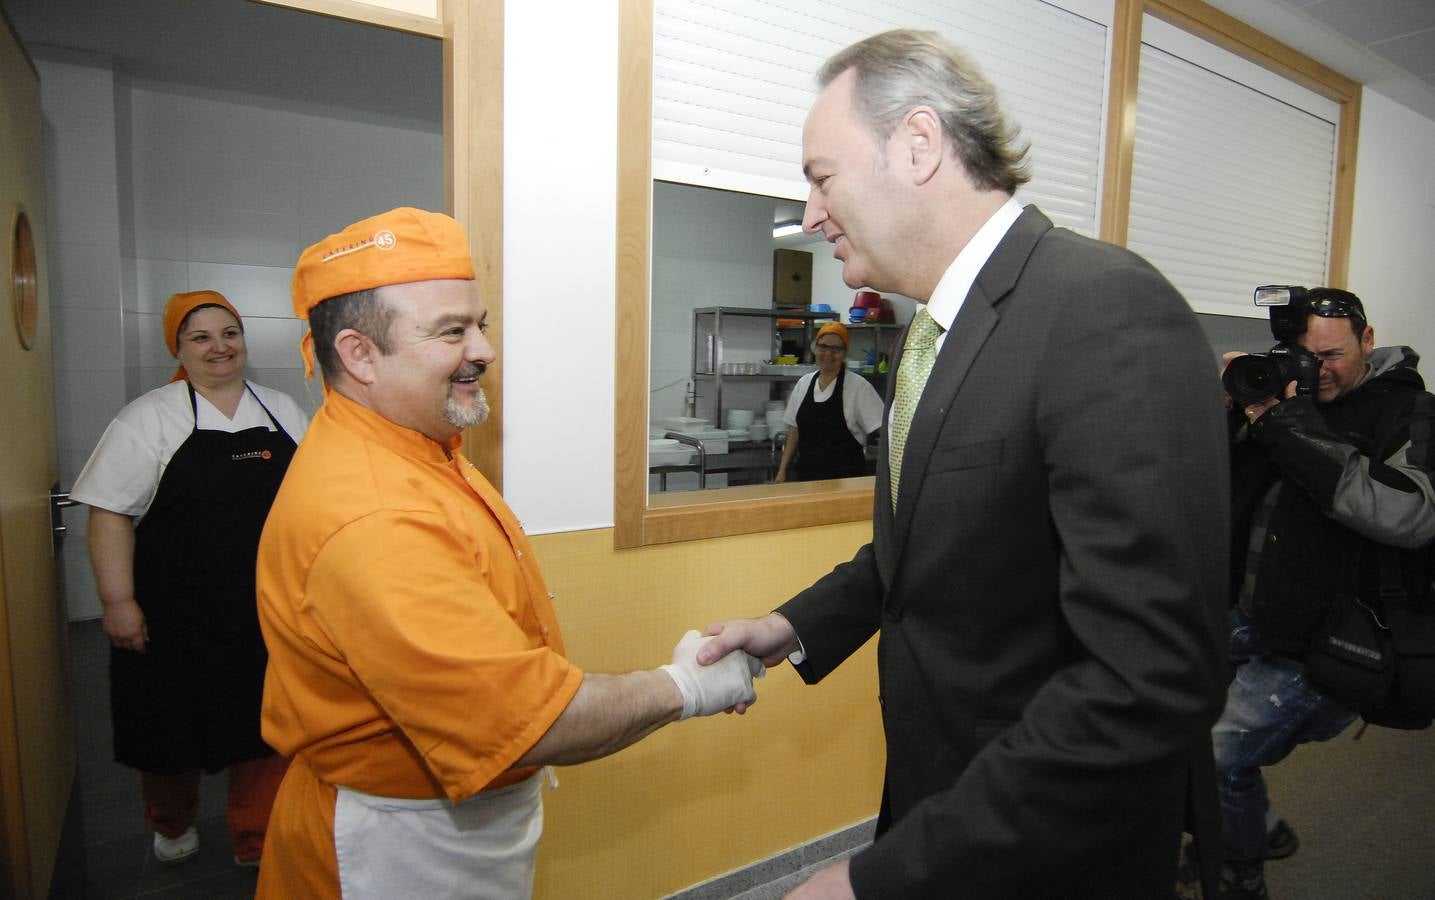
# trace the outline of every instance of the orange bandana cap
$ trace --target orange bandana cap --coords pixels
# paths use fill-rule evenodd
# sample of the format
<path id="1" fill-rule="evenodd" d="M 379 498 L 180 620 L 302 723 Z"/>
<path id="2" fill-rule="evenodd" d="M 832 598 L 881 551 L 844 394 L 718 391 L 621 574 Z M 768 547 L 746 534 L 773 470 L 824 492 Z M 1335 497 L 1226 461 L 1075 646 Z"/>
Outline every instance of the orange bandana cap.
<path id="1" fill-rule="evenodd" d="M 242 317 L 226 298 L 217 291 L 205 290 L 175 293 L 168 300 L 164 310 L 162 322 L 164 340 L 171 356 L 178 357 L 178 331 L 185 318 L 193 311 L 202 306 L 219 306 L 232 314 L 242 327 Z M 180 366 L 170 381 L 188 379 L 184 367 Z"/>
<path id="2" fill-rule="evenodd" d="M 850 347 L 849 332 L 845 325 L 839 322 L 829 322 L 821 327 L 817 333 L 815 340 L 820 340 L 824 335 L 831 334 L 837 335 L 842 341 L 845 347 Z"/>
<path id="3" fill-rule="evenodd" d="M 444 279 L 474 280 L 475 276 L 466 235 L 461 225 L 448 215 L 402 207 L 359 221 L 305 249 L 298 259 L 292 284 L 293 311 L 300 320 L 308 320 L 310 310 L 323 301 L 340 295 L 395 284 Z M 300 343 L 307 377 L 313 376 L 312 334 L 307 331 Z"/>

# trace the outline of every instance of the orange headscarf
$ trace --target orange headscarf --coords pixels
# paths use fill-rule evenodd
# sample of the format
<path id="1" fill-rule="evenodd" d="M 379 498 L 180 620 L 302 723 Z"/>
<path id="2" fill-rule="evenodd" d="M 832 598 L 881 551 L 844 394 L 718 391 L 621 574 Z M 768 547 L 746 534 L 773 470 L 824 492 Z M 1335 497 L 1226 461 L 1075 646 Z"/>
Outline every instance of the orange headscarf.
<path id="1" fill-rule="evenodd" d="M 358 222 L 304 250 L 297 263 L 292 284 L 293 310 L 298 319 L 307 320 L 311 309 L 324 300 L 349 293 L 394 284 L 443 279 L 473 280 L 475 276 L 466 235 L 460 224 L 449 216 L 403 206 Z M 307 378 L 313 375 L 313 334 L 307 331 L 300 343 Z"/>
<path id="2" fill-rule="evenodd" d="M 175 293 L 167 301 L 163 315 L 163 335 L 167 346 L 172 356 L 178 358 L 178 331 L 185 318 L 199 306 L 219 306 L 231 313 L 242 327 L 242 317 L 223 295 L 216 291 L 208 290 L 187 292 Z M 188 375 L 182 364 L 169 381 L 188 380 Z"/>
<path id="3" fill-rule="evenodd" d="M 842 323 L 833 321 L 826 324 L 821 327 L 817 333 L 814 342 L 821 339 L 824 335 L 831 334 L 836 334 L 842 340 L 845 349 L 850 347 L 849 331 Z"/>

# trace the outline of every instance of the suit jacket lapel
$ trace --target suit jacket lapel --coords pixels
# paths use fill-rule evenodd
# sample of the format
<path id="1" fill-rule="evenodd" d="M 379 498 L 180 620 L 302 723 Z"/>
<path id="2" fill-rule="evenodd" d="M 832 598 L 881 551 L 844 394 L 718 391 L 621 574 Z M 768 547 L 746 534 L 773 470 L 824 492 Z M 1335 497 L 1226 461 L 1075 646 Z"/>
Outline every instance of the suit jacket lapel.
<path id="1" fill-rule="evenodd" d="M 892 521 L 894 549 L 906 545 L 915 497 L 920 493 L 935 442 L 957 393 L 984 343 L 999 321 L 999 305 L 1013 289 L 1035 246 L 1053 224 L 1034 206 L 1027 206 L 999 244 L 976 278 L 938 355 L 912 420 L 906 445 L 896 513 Z M 887 514 L 893 516 L 885 490 L 881 492 Z"/>

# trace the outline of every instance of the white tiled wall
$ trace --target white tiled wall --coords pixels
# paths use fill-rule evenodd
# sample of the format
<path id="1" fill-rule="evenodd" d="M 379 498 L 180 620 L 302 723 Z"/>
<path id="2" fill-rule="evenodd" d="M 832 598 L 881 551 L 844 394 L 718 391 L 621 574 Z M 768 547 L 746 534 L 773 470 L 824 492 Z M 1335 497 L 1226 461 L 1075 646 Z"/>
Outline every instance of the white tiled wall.
<path id="1" fill-rule="evenodd" d="M 53 324 L 53 354 L 57 441 L 61 485 L 68 488 L 111 416 L 125 402 L 124 381 L 125 354 L 120 294 L 121 266 L 113 75 L 109 68 L 36 59 L 40 76 L 46 184 L 49 299 Z M 69 535 L 63 554 L 62 580 L 71 614 L 99 612 L 93 581 L 84 550 L 86 511 L 75 507 L 65 514 Z"/>
<path id="2" fill-rule="evenodd" d="M 225 294 L 245 318 L 251 379 L 287 392 L 307 408 L 317 405 L 318 383 L 305 383 L 297 348 L 303 325 L 292 316 L 289 292 L 293 264 L 302 248 L 358 219 L 401 205 L 442 209 L 442 139 L 437 122 L 432 133 L 283 109 L 271 100 L 251 104 L 202 96 L 186 88 L 133 87 L 105 61 L 47 54 L 38 47 L 46 147 L 50 296 L 54 308 L 56 417 L 62 486 L 71 486 L 104 428 L 126 401 L 166 382 L 176 366 L 161 338 L 160 316 L 167 296 L 177 291 L 213 289 Z M 77 508 L 66 514 L 71 536 L 65 551 L 63 579 L 70 618 L 91 618 L 101 613 L 84 547 L 85 512 Z"/>
<path id="3" fill-rule="evenodd" d="M 655 184 L 650 365 L 650 419 L 683 414 L 684 389 L 691 371 L 692 309 L 722 305 L 743 307 L 770 308 L 772 297 L 772 200 L 763 197 L 660 183 Z M 727 361 L 760 361 L 771 357 L 771 323 L 764 320 L 728 321 L 725 345 Z M 724 405 L 761 409 L 767 384 L 738 386 L 730 381 L 724 388 Z M 698 384 L 698 416 L 712 418 L 711 382 Z M 712 234 L 724 235 L 724 240 L 713 241 Z"/>

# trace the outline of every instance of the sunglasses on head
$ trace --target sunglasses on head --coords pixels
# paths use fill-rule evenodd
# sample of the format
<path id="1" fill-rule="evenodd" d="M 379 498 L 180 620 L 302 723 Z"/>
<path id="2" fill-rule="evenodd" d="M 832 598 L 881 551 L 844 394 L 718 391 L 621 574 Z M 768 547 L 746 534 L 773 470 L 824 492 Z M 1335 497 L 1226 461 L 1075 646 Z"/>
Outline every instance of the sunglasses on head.
<path id="1" fill-rule="evenodd" d="M 1321 297 L 1307 301 L 1309 313 L 1323 317 L 1339 317 L 1365 320 L 1363 308 L 1359 300 L 1334 297 Z"/>
<path id="2" fill-rule="evenodd" d="M 1273 336 L 1280 341 L 1292 340 L 1305 332 L 1306 315 L 1351 319 L 1358 332 L 1363 330 L 1367 323 L 1362 303 L 1355 294 L 1340 289 L 1324 287 L 1312 289 L 1283 285 L 1267 285 L 1256 288 L 1254 298 L 1256 306 L 1269 308 Z"/>

